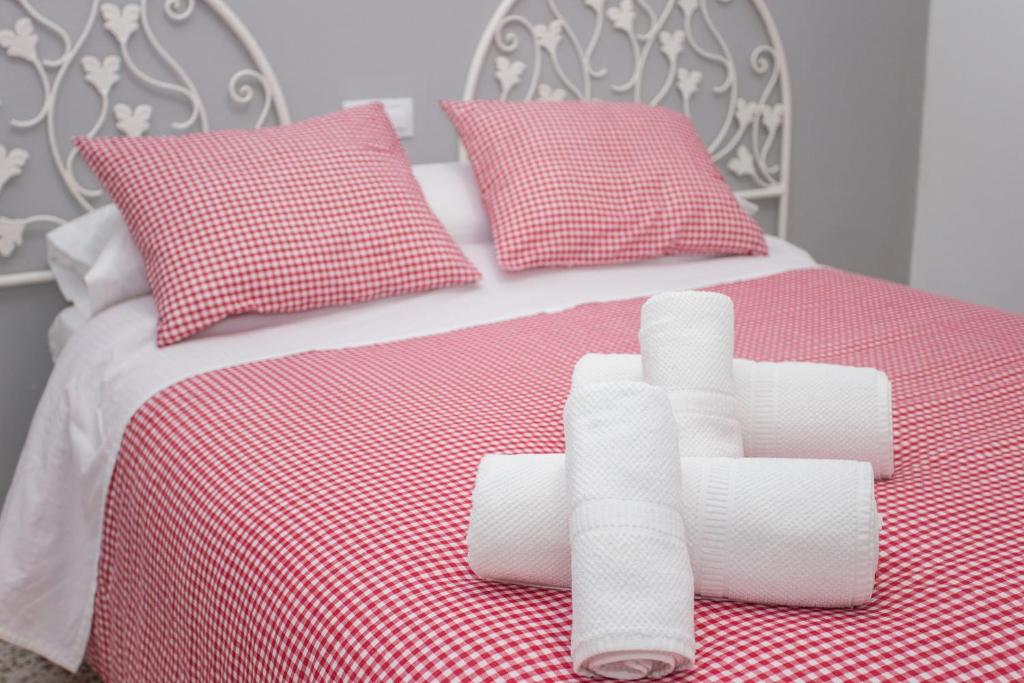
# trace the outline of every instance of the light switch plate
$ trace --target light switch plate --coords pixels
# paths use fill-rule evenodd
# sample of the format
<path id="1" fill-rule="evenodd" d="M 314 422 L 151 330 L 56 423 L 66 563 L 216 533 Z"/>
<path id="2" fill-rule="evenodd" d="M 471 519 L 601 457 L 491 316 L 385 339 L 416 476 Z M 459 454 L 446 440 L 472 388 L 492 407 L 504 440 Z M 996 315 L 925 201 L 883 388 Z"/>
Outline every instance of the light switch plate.
<path id="1" fill-rule="evenodd" d="M 404 139 L 414 137 L 414 108 L 412 98 L 405 98 L 384 98 L 344 100 L 342 104 L 343 108 L 347 108 L 379 102 L 383 105 L 396 130 L 399 138 Z"/>

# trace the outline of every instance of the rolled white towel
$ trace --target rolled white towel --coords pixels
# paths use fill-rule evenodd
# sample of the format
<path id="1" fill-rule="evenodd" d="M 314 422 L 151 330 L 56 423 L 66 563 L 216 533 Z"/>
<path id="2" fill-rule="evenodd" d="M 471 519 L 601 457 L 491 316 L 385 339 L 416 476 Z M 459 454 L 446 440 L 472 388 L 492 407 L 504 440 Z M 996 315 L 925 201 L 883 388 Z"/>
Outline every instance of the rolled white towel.
<path id="1" fill-rule="evenodd" d="M 697 595 L 756 603 L 804 607 L 852 607 L 870 600 L 877 561 L 880 518 L 876 511 L 871 468 L 866 463 L 827 460 L 732 459 L 681 458 L 683 515 Z M 534 455 L 487 455 L 479 464 L 468 535 L 468 561 L 474 572 L 483 579 L 564 589 L 570 586 L 569 507 L 564 456 L 556 454 Z"/>
<path id="2" fill-rule="evenodd" d="M 665 392 L 646 383 L 596 383 L 572 392 L 565 407 L 566 477 L 569 517 L 567 541 L 571 549 L 573 602 L 572 663 L 577 674 L 626 680 L 658 677 L 692 667 L 694 659 L 693 581 L 683 523 L 680 460 L 672 411 Z"/>
<path id="3" fill-rule="evenodd" d="M 869 462 L 877 478 L 887 479 L 893 476 L 894 460 L 891 384 L 886 374 L 876 369 L 800 362 L 773 363 L 769 362 L 737 361 L 735 365 L 736 392 L 741 408 L 745 452 L 748 456 L 766 457 L 848 459 Z"/>
<path id="4" fill-rule="evenodd" d="M 891 478 L 893 471 L 892 393 L 890 381 L 884 372 L 871 368 L 797 362 L 774 363 L 737 359 L 733 363 L 736 396 L 738 400 L 744 452 L 747 457 L 767 457 L 859 460 L 870 463 L 877 478 Z M 573 375 L 573 387 L 603 381 L 639 381 L 644 377 L 641 355 L 619 354 L 586 354 L 577 362 Z"/>
<path id="5" fill-rule="evenodd" d="M 644 382 L 667 389 L 678 427 L 680 453 L 685 457 L 743 457 L 743 446 L 738 403 L 735 395 L 732 365 L 734 326 L 732 301 L 727 296 L 712 292 L 687 291 L 661 294 L 650 298 L 642 308 L 639 336 Z"/>
<path id="6" fill-rule="evenodd" d="M 589 353 L 580 357 L 574 367 L 572 375 L 572 389 L 598 382 L 623 381 L 644 381 L 642 357 L 638 354 L 611 354 Z"/>

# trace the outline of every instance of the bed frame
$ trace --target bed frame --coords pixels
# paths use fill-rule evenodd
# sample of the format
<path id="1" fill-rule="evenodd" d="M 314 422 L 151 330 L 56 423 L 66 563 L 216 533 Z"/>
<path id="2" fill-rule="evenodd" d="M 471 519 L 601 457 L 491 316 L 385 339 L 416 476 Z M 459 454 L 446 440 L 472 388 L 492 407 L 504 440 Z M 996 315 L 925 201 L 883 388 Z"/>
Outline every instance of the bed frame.
<path id="1" fill-rule="evenodd" d="M 40 93 L 36 102 L 3 103 L 5 109 L 20 113 L 8 123 L 21 139 L 42 138 L 49 158 L 33 158 L 27 150 L 0 141 L 0 195 L 36 165 L 51 165 L 63 186 L 59 191 L 63 206 L 69 194 L 73 201 L 72 211 L 87 212 L 107 202 L 104 193 L 82 178 L 88 176 L 71 143 L 71 135 L 141 135 L 150 132 L 158 107 L 174 110 L 168 132 L 206 131 L 214 127 L 208 103 L 213 93 L 203 93 L 167 44 L 154 20 L 159 14 L 165 28 L 183 30 L 203 12 L 239 43 L 249 63 L 233 72 L 225 85 L 230 100 L 241 108 L 256 108 L 255 128 L 268 123 L 286 123 L 291 120 L 282 89 L 264 52 L 243 23 L 223 0 L 158 0 L 159 8 L 151 8 L 149 0 L 113 3 L 90 0 L 84 20 L 72 29 L 39 12 L 31 0 L 6 0 L 21 10 L 13 25 L 0 31 L 0 44 L 9 62 L 3 69 L 27 68 L 36 75 Z M 10 257 L 22 243 L 27 229 L 40 225 L 46 230 L 69 220 L 50 207 L 40 207 L 28 216 L 6 216 L 0 203 L 0 257 Z M 0 288 L 47 282 L 54 278 L 48 269 L 0 276 Z M 74 79 L 87 84 L 96 103 L 90 108 L 63 96 Z M 129 80 L 158 99 L 123 99 L 121 94 Z M 184 104 L 188 113 L 182 118 L 175 113 Z M 58 120 L 71 126 L 58 134 Z M 186 48 L 178 36 L 177 54 Z M 94 52 L 96 43 L 104 45 L 103 52 Z M 142 61 L 142 55 L 151 57 L 149 66 Z"/>
<path id="2" fill-rule="evenodd" d="M 791 130 L 789 75 L 779 34 L 763 0 L 502 0 L 482 34 L 469 70 L 463 97 L 510 100 L 627 99 L 678 108 L 692 117 L 717 162 L 740 196 L 754 201 L 777 202 L 777 233 L 787 235 Z M 232 105 L 248 112 L 248 120 L 227 122 L 232 127 L 287 123 L 291 120 L 281 86 L 257 41 L 224 0 L 156 0 L 104 2 L 88 0 L 85 16 L 71 29 L 40 12 L 31 0 L 0 0 L 17 9 L 13 25 L 0 29 L 0 47 L 8 59 L 3 69 L 26 69 L 39 83 L 33 102 L 2 102 L 0 117 L 7 119 L 14 141 L 0 139 L 0 262 L 13 255 L 31 231 L 34 237 L 107 201 L 77 157 L 70 136 L 204 131 L 216 126 L 207 103 L 214 94 L 203 94 L 164 40 L 176 34 L 183 55 L 182 35 L 202 13 L 235 39 L 248 63 L 237 70 L 223 83 Z M 60 180 L 51 205 L 6 215 L 2 193 L 10 193 L 32 172 L 44 167 Z M 48 282 L 54 278 L 48 269 L 0 275 L 0 288 Z M 73 81 L 91 94 L 91 107 L 66 95 Z M 155 129 L 157 114 L 170 121 L 168 131 Z M 36 137 L 35 157 L 20 145 Z M 745 69 L 733 54 L 749 55 Z"/>

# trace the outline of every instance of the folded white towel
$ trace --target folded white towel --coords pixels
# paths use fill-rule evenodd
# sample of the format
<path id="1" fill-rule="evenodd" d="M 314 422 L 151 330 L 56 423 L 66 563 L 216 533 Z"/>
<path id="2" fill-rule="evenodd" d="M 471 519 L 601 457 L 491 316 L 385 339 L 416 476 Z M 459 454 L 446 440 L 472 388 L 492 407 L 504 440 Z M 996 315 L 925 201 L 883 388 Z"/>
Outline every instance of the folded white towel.
<path id="1" fill-rule="evenodd" d="M 668 390 L 678 429 L 681 454 L 685 457 L 741 457 L 743 453 L 742 430 L 739 418 L 740 409 L 735 395 L 732 363 L 734 326 L 732 301 L 726 295 L 710 292 L 689 291 L 661 294 L 650 298 L 642 308 L 639 335 L 644 381 Z"/>
<path id="2" fill-rule="evenodd" d="M 571 512 L 567 539 L 571 548 L 573 602 L 572 663 L 577 674 L 626 680 L 662 676 L 694 665 L 693 581 L 683 523 L 680 460 L 672 410 L 665 391 L 644 383 L 596 383 L 572 392 L 565 407 L 566 487 Z"/>
<path id="3" fill-rule="evenodd" d="M 893 471 L 892 387 L 885 373 L 871 368 L 795 362 L 773 363 L 736 359 L 733 368 L 745 455 L 749 457 L 773 457 L 859 460 L 870 463 L 877 478 L 890 478 Z M 587 354 L 578 361 L 573 374 L 573 387 L 603 381 L 640 381 L 643 376 L 642 356 L 623 354 Z"/>
<path id="4" fill-rule="evenodd" d="M 880 519 L 876 512 L 871 467 L 865 463 L 828 460 L 724 459 L 681 458 L 683 510 L 697 595 L 788 606 L 844 607 L 862 604 L 870 599 L 877 560 Z M 468 534 L 469 565 L 483 579 L 560 588 L 570 587 L 569 508 L 564 457 L 556 454 L 535 455 L 489 455 L 480 462 Z"/>

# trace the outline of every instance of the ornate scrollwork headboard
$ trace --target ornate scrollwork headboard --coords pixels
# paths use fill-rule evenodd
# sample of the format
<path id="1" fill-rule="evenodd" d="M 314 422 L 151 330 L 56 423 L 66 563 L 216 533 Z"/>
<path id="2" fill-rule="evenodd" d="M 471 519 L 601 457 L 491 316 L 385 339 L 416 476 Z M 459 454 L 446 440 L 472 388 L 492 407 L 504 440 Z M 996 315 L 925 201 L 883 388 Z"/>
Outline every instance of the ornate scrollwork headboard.
<path id="1" fill-rule="evenodd" d="M 481 38 L 467 78 L 464 99 L 495 98 L 504 100 L 625 99 L 678 108 L 693 119 L 710 151 L 739 195 L 752 200 L 777 200 L 777 233 L 784 238 L 787 232 L 791 130 L 789 76 L 780 36 L 763 0 L 503 0 Z M 734 55 L 749 55 L 747 60 L 737 61 Z"/>
<path id="2" fill-rule="evenodd" d="M 64 22 L 43 13 L 35 0 L 7 0 L 9 12 L 1 16 L 0 45 L 7 59 L 0 67 L 9 74 L 0 86 L 0 120 L 9 120 L 7 139 L 0 139 L 0 262 L 15 255 L 32 229 L 33 237 L 107 201 L 78 158 L 71 142 L 72 135 L 128 135 L 205 131 L 213 127 L 253 127 L 290 121 L 285 97 L 266 56 L 250 32 L 223 0 L 143 0 L 75 3 L 79 11 L 51 3 L 49 9 L 78 15 Z M 222 77 L 213 75 L 218 65 L 199 62 L 192 53 L 191 68 L 182 60 L 199 39 L 206 49 L 232 43 L 244 67 L 230 66 Z M 42 182 L 55 175 L 61 189 L 46 195 L 44 207 L 33 193 L 32 206 L 14 193 L 38 170 Z M 52 277 L 47 269 L 0 274 L 0 287 L 49 281 Z M 34 102 L 8 102 L 11 92 L 4 92 L 16 75 L 36 81 Z M 194 75 L 201 69 L 208 92 L 204 93 Z M 228 115 L 215 124 L 214 108 Z M 177 50 L 168 48 L 170 36 L 178 39 Z M 220 99 L 214 99 L 213 82 Z M 31 90 L 23 80 L 20 87 Z"/>

